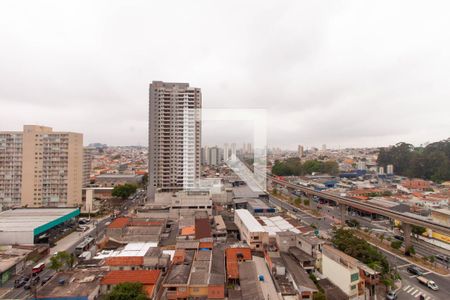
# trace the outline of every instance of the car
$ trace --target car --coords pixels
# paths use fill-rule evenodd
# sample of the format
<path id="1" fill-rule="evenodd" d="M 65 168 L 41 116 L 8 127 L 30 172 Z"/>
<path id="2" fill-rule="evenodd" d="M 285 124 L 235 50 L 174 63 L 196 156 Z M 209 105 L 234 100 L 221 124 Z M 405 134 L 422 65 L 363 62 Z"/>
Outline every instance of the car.
<path id="1" fill-rule="evenodd" d="M 351 220 L 345 220 L 345 223 L 350 227 L 359 227 L 359 223 L 358 221 L 354 219 L 349 219 Z"/>
<path id="2" fill-rule="evenodd" d="M 441 255 L 443 254 L 439 254 L 435 256 L 437 260 L 447 263 L 449 262 L 450 258 L 447 256 Z"/>
<path id="3" fill-rule="evenodd" d="M 49 281 L 53 276 L 54 275 L 48 275 L 50 276 L 43 277 L 43 279 L 41 281 L 41 285 L 43 285 Z"/>
<path id="4" fill-rule="evenodd" d="M 28 282 L 30 278 L 29 277 L 21 276 L 21 277 L 15 280 L 14 285 L 15 288 L 19 288 L 23 286 Z"/>
<path id="5" fill-rule="evenodd" d="M 24 285 L 24 289 L 28 290 L 32 288 L 30 287 L 37 285 L 39 283 L 40 279 L 40 278 L 41 277 L 37 276 L 35 277 L 34 277 L 30 280 Z"/>
<path id="6" fill-rule="evenodd" d="M 401 241 L 404 241 L 404 237 L 399 235 L 394 235 L 394 238 Z"/>
<path id="7" fill-rule="evenodd" d="M 408 266 L 407 269 L 408 272 L 415 275 L 420 276 L 422 276 L 424 274 L 423 270 L 422 270 L 416 266 Z"/>
<path id="8" fill-rule="evenodd" d="M 389 291 L 386 295 L 386 299 L 390 300 L 394 300 L 397 299 L 397 293 L 394 291 Z"/>

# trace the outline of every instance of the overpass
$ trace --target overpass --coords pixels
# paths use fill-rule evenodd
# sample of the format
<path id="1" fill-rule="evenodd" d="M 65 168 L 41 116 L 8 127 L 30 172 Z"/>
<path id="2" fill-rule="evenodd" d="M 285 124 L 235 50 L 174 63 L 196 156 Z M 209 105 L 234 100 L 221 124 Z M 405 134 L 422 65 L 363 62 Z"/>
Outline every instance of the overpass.
<path id="1" fill-rule="evenodd" d="M 279 179 L 267 174 L 267 181 L 276 183 L 289 189 L 299 190 L 309 197 L 312 196 L 316 196 L 326 200 L 330 200 L 336 202 L 341 207 L 341 218 L 342 224 L 344 224 L 345 218 L 345 212 L 347 207 L 351 207 L 362 211 L 369 212 L 385 216 L 402 222 L 402 226 L 404 231 L 404 238 L 405 248 L 409 247 L 411 243 L 410 237 L 412 228 L 411 225 L 421 226 L 450 236 L 450 227 L 427 220 L 416 218 L 413 216 L 408 215 L 369 203 L 362 202 L 349 198 L 322 191 L 318 191 L 304 186 L 295 184 Z"/>

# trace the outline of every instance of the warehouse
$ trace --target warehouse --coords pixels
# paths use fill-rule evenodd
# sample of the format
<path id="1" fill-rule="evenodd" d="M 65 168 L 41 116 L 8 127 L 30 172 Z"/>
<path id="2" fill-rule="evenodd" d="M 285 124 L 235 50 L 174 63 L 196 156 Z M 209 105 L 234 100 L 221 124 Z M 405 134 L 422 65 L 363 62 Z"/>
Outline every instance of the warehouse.
<path id="1" fill-rule="evenodd" d="M 80 212 L 79 208 L 19 208 L 21 209 L 8 210 L 0 213 L 0 244 L 33 244 L 45 241 L 45 237 L 51 236 L 55 236 L 57 232 L 60 232 L 66 228 L 69 224 L 73 225 Z"/>

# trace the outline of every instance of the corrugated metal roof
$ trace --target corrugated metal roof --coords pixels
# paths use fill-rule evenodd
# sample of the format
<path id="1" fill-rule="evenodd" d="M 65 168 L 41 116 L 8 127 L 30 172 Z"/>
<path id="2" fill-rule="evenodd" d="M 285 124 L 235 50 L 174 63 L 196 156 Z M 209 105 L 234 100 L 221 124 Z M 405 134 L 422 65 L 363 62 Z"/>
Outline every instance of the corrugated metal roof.
<path id="1" fill-rule="evenodd" d="M 264 228 L 263 227 L 254 217 L 248 210 L 244 209 L 236 209 L 235 212 L 245 225 L 249 231 L 254 232 L 265 232 Z"/>

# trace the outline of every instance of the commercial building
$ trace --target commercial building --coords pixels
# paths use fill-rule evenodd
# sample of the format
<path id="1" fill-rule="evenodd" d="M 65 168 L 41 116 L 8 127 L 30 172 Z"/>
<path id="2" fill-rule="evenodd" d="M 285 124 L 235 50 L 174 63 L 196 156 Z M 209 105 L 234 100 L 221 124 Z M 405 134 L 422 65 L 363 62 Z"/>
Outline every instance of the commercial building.
<path id="1" fill-rule="evenodd" d="M 76 206 L 81 203 L 83 179 L 83 135 L 79 133 L 67 132 L 55 132 L 49 127 L 33 125 L 25 125 L 21 131 L 0 132 L 0 204 L 4 207 L 17 207 L 21 206 L 36 207 L 53 207 Z"/>
<path id="2" fill-rule="evenodd" d="M 269 241 L 269 236 L 267 231 L 263 227 L 253 216 L 248 210 L 244 209 L 235 209 L 234 221 L 239 230 L 241 240 L 247 243 L 251 249 L 259 250 L 263 250 L 263 245 L 267 245 Z"/>
<path id="3" fill-rule="evenodd" d="M 39 240 L 45 239 L 52 235 L 51 233 L 58 227 L 64 226 L 65 223 L 73 223 L 75 218 L 80 214 L 80 210 L 77 208 L 23 208 L 19 209 L 9 210 L 0 213 L 0 244 L 33 244 L 39 242 Z"/>
<path id="4" fill-rule="evenodd" d="M 200 111 L 201 107 L 201 92 L 199 88 L 190 87 L 188 83 L 171 83 L 159 81 L 154 81 L 150 84 L 149 93 L 149 174 L 148 197 L 150 201 L 154 200 L 156 191 L 170 191 L 193 188 L 200 177 L 201 125 Z"/>

